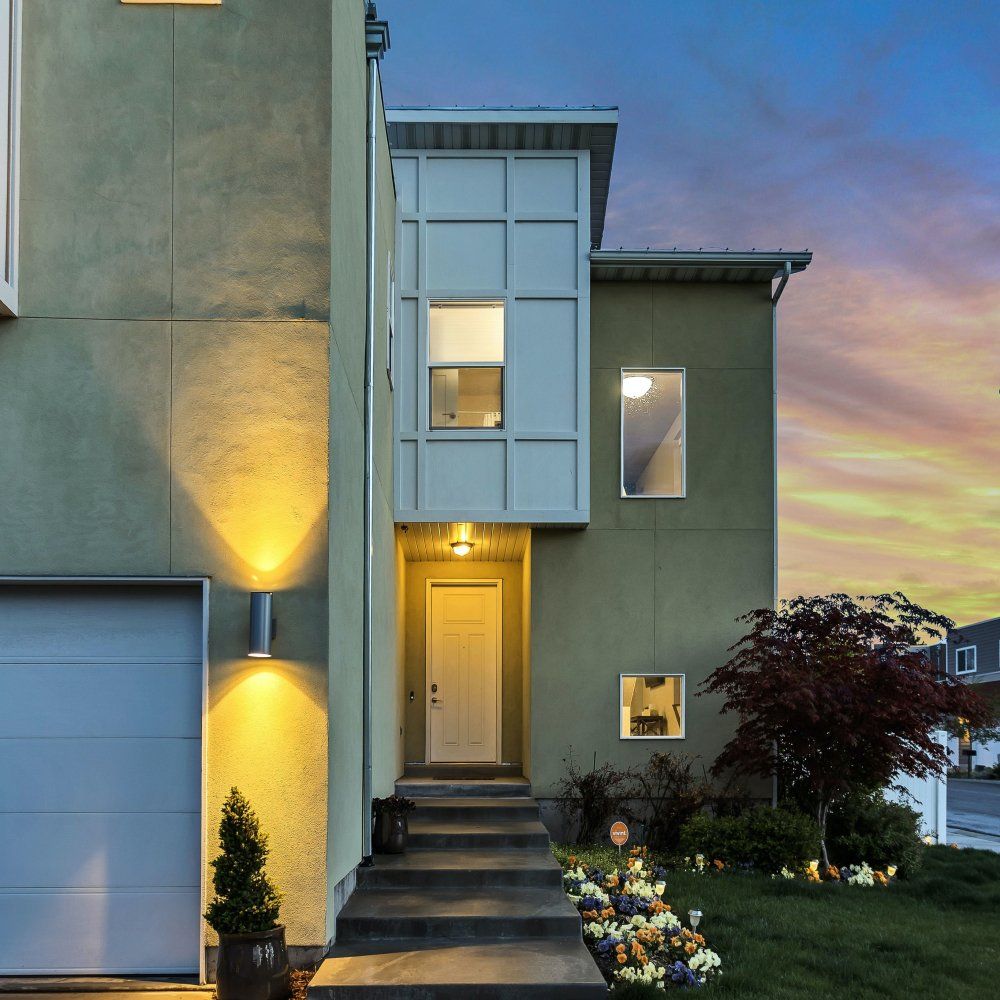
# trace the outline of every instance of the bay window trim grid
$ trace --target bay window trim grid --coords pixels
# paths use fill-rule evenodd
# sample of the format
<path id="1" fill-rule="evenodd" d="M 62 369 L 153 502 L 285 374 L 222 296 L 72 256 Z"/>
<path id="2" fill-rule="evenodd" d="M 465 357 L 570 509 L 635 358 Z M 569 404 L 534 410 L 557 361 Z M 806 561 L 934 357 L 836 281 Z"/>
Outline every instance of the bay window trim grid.
<path id="1" fill-rule="evenodd" d="M 966 645 L 955 649 L 955 671 L 956 675 L 965 675 L 977 672 L 977 649 L 976 645 Z M 959 669 L 959 654 L 970 652 L 972 653 L 971 658 L 972 666 L 965 669 Z M 969 657 L 962 658 L 967 662 Z"/>
<path id="2" fill-rule="evenodd" d="M 686 445 L 687 419 L 686 411 L 687 405 L 686 367 L 668 366 L 651 366 L 641 367 L 632 366 L 620 368 L 619 389 L 620 400 L 619 481 L 621 500 L 673 499 L 685 499 L 687 486 L 687 449 Z M 625 489 L 624 464 L 625 394 L 623 390 L 624 379 L 629 374 L 641 375 L 648 372 L 679 373 L 681 377 L 681 491 L 676 493 L 662 494 L 628 494 Z"/>
<path id="3" fill-rule="evenodd" d="M 649 672 L 620 672 L 617 698 L 618 706 L 618 716 L 617 721 L 619 741 L 644 740 L 681 740 L 686 739 L 686 674 L 681 672 L 675 673 Z M 664 678 L 680 678 L 680 733 L 676 735 L 622 735 L 622 719 L 624 688 L 624 678 L 647 678 L 645 677 Z"/>

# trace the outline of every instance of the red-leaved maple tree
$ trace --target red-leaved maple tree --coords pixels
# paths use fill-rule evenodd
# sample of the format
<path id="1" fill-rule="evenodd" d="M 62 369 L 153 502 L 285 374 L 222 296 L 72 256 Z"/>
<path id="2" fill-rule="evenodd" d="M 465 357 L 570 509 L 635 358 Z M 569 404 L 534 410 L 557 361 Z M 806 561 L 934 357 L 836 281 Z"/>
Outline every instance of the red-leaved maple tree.
<path id="1" fill-rule="evenodd" d="M 740 618 L 750 629 L 730 650 L 733 657 L 705 680 L 704 692 L 724 695 L 723 713 L 734 713 L 740 718 L 735 734 L 713 765 L 713 772 L 763 776 L 781 773 L 809 791 L 820 832 L 823 866 L 829 865 L 825 841 L 827 816 L 838 798 L 850 790 L 887 787 L 900 772 L 917 777 L 944 772 L 949 759 L 936 734 L 956 716 L 975 726 L 987 723 L 990 707 L 969 685 L 939 673 L 919 646 L 944 634 L 954 623 L 913 603 L 898 593 L 852 598 L 844 594 L 783 600 L 777 609 L 756 609 Z"/>

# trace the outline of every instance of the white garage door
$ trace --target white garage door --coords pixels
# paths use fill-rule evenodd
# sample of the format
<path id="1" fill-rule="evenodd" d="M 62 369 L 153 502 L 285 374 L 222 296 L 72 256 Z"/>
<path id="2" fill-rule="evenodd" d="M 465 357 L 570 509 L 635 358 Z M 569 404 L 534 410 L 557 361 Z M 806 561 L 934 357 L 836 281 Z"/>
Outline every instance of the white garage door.
<path id="1" fill-rule="evenodd" d="M 202 654 L 201 587 L 166 585 L 43 586 L 0 584 L 0 973 L 138 973 L 195 972 L 199 965 Z"/>

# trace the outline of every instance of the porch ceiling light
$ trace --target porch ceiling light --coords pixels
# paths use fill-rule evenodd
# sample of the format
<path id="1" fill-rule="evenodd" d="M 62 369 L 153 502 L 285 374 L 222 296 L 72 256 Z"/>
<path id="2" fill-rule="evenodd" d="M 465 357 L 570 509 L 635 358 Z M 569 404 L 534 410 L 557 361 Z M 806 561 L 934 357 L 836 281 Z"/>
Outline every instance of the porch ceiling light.
<path id="1" fill-rule="evenodd" d="M 250 606 L 250 628 L 248 656 L 252 658 L 268 658 L 272 657 L 271 648 L 271 643 L 276 634 L 276 620 L 272 616 L 272 592 L 252 592 Z"/>
<path id="2" fill-rule="evenodd" d="M 467 556 L 473 547 L 474 543 L 467 540 L 458 540 L 450 543 L 450 546 L 455 555 L 462 557 Z"/>
<path id="3" fill-rule="evenodd" d="M 637 399 L 643 397 L 649 392 L 652 386 L 653 382 L 652 378 L 642 375 L 625 376 L 622 381 L 622 391 L 628 398 Z"/>

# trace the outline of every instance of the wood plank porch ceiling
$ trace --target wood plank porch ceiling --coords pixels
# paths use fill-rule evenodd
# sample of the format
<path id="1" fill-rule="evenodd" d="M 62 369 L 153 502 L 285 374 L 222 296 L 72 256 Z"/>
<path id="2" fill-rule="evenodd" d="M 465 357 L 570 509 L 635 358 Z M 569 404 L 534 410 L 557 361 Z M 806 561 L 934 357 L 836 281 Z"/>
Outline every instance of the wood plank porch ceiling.
<path id="1" fill-rule="evenodd" d="M 397 533 L 405 559 L 411 562 L 429 561 L 440 562 L 519 562 L 523 559 L 531 528 L 527 525 L 494 523 L 414 523 L 397 526 Z M 471 551 L 465 556 L 456 556 L 449 543 L 464 538 L 474 543 Z"/>

